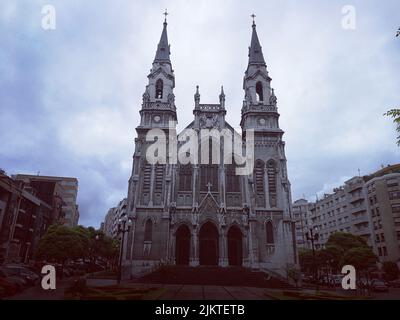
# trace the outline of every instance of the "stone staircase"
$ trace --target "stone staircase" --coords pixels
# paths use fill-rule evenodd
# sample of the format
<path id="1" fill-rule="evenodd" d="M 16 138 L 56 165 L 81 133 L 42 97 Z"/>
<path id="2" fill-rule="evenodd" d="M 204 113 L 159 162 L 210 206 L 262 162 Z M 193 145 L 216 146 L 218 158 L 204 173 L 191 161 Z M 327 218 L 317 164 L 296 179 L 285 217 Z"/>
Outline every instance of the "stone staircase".
<path id="1" fill-rule="evenodd" d="M 293 289 L 294 287 L 281 278 L 275 277 L 258 270 L 255 271 L 244 267 L 233 267 L 203 266 L 193 267 L 185 266 L 163 266 L 154 271 L 136 279 L 136 282 L 145 283 L 179 284 L 194 285 L 210 285 L 233 286 L 238 286 L 259 287 L 270 288 Z"/>

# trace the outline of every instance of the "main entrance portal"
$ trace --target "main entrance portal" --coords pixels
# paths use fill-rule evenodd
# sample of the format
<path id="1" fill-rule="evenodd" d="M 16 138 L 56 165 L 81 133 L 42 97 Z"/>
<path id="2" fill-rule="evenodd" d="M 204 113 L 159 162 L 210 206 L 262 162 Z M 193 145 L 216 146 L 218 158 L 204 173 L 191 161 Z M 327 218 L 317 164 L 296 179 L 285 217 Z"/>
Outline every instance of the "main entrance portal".
<path id="1" fill-rule="evenodd" d="M 176 232 L 176 264 L 179 265 L 189 265 L 190 249 L 191 234 L 189 228 L 185 225 L 181 225 Z"/>
<path id="2" fill-rule="evenodd" d="M 200 265 L 218 265 L 218 250 L 219 238 L 218 231 L 215 225 L 210 222 L 206 222 L 201 228 L 199 234 L 199 242 L 200 248 L 199 255 Z"/>
<path id="3" fill-rule="evenodd" d="M 241 266 L 242 264 L 242 233 L 240 229 L 236 226 L 233 226 L 229 229 L 227 239 L 228 237 L 228 259 L 229 265 L 237 266 Z"/>

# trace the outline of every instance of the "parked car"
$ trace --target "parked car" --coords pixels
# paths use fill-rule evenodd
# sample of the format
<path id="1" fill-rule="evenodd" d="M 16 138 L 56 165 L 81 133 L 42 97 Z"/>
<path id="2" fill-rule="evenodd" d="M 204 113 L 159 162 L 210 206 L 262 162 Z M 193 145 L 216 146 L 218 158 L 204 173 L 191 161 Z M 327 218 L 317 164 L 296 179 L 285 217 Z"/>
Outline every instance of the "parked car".
<path id="1" fill-rule="evenodd" d="M 19 291 L 21 291 L 25 288 L 28 287 L 26 280 L 19 276 L 17 276 L 14 274 L 6 270 L 2 267 L 0 269 L 0 278 L 3 279 L 4 279 L 17 285 L 19 289 Z"/>
<path id="2" fill-rule="evenodd" d="M 382 280 L 377 279 L 373 279 L 371 282 L 371 289 L 375 292 L 388 292 L 389 288 Z"/>
<path id="3" fill-rule="evenodd" d="M 37 274 L 22 266 L 18 265 L 7 265 L 2 267 L 2 268 L 7 270 L 9 274 L 19 276 L 24 279 L 25 279 L 28 284 L 32 286 L 36 285 L 40 282 L 40 278 Z"/>
<path id="4" fill-rule="evenodd" d="M 389 286 L 395 288 L 400 288 L 400 279 L 396 279 L 398 280 L 394 280 L 389 282 Z"/>

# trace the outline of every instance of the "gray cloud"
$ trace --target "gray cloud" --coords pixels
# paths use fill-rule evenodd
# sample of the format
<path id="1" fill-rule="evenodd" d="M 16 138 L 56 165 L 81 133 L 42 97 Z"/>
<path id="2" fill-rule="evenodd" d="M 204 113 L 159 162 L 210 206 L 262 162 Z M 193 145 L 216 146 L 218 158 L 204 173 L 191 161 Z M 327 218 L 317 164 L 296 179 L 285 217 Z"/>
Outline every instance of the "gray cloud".
<path id="1" fill-rule="evenodd" d="M 374 2 L 353 1 L 357 16 L 356 30 L 348 31 L 341 28 L 341 9 L 345 2 L 331 3 L 316 1 L 299 4 L 293 1 L 255 1 L 243 3 L 238 1 L 163 1 L 159 2 L 119 1 L 51 1 L 57 11 L 57 30 L 45 31 L 40 27 L 41 7 L 50 1 L 25 2 L 2 1 L 0 13 L 0 37 L 2 41 L 0 52 L 0 165 L 10 174 L 20 172 L 75 176 L 79 179 L 79 201 L 82 224 L 98 226 L 106 211 L 126 195 L 131 166 L 135 128 L 138 124 L 141 99 L 162 27 L 162 11 L 167 7 L 170 12 L 168 30 L 176 82 L 175 91 L 180 129 L 192 120 L 194 85 L 200 85 L 201 101 L 210 103 L 218 101 L 220 86 L 224 85 L 228 112 L 227 119 L 235 128 L 239 125 L 241 104 L 243 98 L 242 79 L 247 63 L 247 53 L 251 32 L 250 14 L 255 11 L 258 33 L 278 100 L 281 127 L 285 130 L 286 150 L 294 200 L 303 195 L 311 199 L 317 193 L 327 192 L 348 177 L 356 175 L 358 167 L 363 175 L 375 171 L 383 164 L 398 162 L 400 152 L 395 143 L 394 125 L 381 115 L 388 109 L 399 104 L 400 41 L 393 36 L 397 27 L 396 15 L 400 8 L 398 1 Z"/>

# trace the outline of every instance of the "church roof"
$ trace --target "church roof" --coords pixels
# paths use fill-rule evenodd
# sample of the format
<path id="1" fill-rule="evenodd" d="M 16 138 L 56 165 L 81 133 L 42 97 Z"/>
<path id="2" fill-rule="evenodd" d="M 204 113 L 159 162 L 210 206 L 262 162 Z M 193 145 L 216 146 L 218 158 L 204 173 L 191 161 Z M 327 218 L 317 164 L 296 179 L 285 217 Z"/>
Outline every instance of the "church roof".
<path id="1" fill-rule="evenodd" d="M 251 46 L 250 44 L 249 51 L 249 65 L 252 64 L 259 64 L 266 65 L 263 55 L 261 46 L 258 37 L 255 24 L 253 21 L 252 29 Z"/>
<path id="2" fill-rule="evenodd" d="M 167 28 L 167 24 L 166 20 L 163 24 L 163 29 L 160 40 L 158 45 L 157 50 L 155 57 L 154 62 L 171 62 L 170 59 L 170 47 L 168 43 Z"/>

